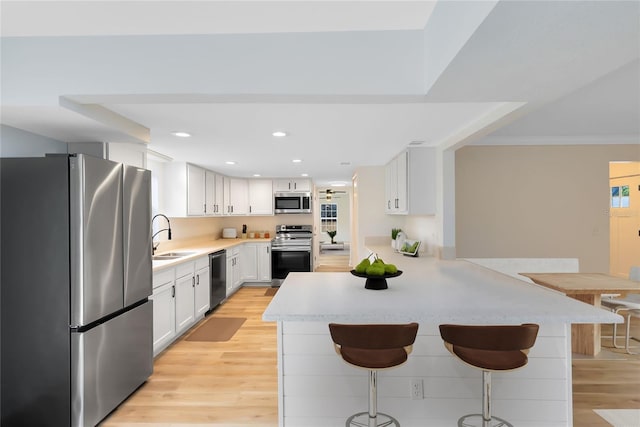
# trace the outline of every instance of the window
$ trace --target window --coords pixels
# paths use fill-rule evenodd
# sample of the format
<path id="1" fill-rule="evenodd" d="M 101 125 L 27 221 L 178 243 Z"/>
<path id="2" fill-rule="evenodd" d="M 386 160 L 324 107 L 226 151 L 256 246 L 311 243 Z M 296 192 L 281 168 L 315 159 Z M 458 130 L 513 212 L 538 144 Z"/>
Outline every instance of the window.
<path id="1" fill-rule="evenodd" d="M 626 186 L 621 186 L 611 187 L 611 208 L 629 208 L 629 185 L 624 185 Z"/>
<path id="2" fill-rule="evenodd" d="M 321 232 L 333 231 L 337 231 L 337 204 L 331 203 L 321 203 L 321 210 L 320 214 L 321 226 Z"/>

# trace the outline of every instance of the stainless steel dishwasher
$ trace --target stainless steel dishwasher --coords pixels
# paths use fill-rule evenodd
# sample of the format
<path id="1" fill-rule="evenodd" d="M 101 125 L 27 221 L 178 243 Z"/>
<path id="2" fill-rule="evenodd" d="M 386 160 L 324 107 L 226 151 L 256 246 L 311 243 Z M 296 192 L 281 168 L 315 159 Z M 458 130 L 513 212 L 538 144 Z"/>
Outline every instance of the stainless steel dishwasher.
<path id="1" fill-rule="evenodd" d="M 210 280 L 211 289 L 210 298 L 210 308 L 207 314 L 213 311 L 226 297 L 226 250 L 222 250 L 209 254 Z"/>

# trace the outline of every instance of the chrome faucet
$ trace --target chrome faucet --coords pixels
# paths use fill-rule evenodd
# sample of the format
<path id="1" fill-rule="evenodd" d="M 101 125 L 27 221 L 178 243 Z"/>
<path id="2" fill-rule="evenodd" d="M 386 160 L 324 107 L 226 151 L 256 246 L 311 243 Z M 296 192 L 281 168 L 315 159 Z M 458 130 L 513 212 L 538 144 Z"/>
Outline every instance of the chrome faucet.
<path id="1" fill-rule="evenodd" d="M 153 240 L 159 233 L 163 231 L 167 231 L 168 233 L 168 240 L 171 240 L 172 237 L 171 232 L 170 220 L 169 219 L 166 215 L 162 214 L 156 214 L 152 219 L 151 224 L 153 229 L 153 221 L 154 221 L 156 217 L 161 216 L 165 218 L 168 224 L 168 228 L 165 228 L 158 231 L 152 235 L 152 255 L 154 255 L 160 243 L 160 241 L 153 245 Z"/>

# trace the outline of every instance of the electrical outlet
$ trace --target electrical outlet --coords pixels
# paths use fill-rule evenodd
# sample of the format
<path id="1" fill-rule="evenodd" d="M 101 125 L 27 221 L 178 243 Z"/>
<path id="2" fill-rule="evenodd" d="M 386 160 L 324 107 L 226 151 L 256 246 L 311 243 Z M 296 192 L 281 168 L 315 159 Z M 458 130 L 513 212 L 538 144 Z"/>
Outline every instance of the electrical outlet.
<path id="1" fill-rule="evenodd" d="M 422 399 L 424 398 L 423 387 L 423 381 L 424 380 L 415 378 L 411 380 L 410 388 L 411 398 L 414 400 Z"/>

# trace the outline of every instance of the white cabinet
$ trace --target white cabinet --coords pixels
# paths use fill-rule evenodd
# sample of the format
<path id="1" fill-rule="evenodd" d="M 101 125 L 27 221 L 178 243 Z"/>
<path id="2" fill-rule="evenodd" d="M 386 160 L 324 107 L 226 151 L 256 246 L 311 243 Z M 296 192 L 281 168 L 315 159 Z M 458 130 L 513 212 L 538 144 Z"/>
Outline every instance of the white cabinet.
<path id="1" fill-rule="evenodd" d="M 188 329 L 195 322 L 194 309 L 194 297 L 195 293 L 194 276 L 191 274 L 176 279 L 175 285 L 176 315 L 176 332 L 180 334 Z"/>
<path id="2" fill-rule="evenodd" d="M 247 215 L 249 211 L 248 182 L 246 179 L 228 177 L 224 177 L 224 204 L 225 208 L 224 213 L 226 215 Z"/>
<path id="3" fill-rule="evenodd" d="M 186 165 L 187 181 L 187 215 L 192 216 L 201 216 L 205 214 L 205 190 L 206 186 L 205 175 L 205 169 L 189 164 Z"/>
<path id="4" fill-rule="evenodd" d="M 223 215 L 224 207 L 223 176 L 208 170 L 205 170 L 205 209 L 204 214 L 207 216 L 219 216 Z"/>
<path id="5" fill-rule="evenodd" d="M 153 280 L 153 293 L 150 298 L 153 302 L 153 342 L 154 356 L 156 355 L 175 339 L 176 335 L 175 308 L 174 269 L 169 269 L 158 273 L 154 273 Z"/>
<path id="6" fill-rule="evenodd" d="M 387 164 L 385 170 L 385 212 L 390 214 L 435 215 L 436 188 L 435 183 L 435 148 L 413 148 L 402 152 Z"/>
<path id="7" fill-rule="evenodd" d="M 249 215 L 274 215 L 273 206 L 274 201 L 273 194 L 273 183 L 271 180 L 257 179 L 250 179 L 248 183 Z"/>
<path id="8" fill-rule="evenodd" d="M 271 250 L 270 243 L 264 243 L 252 242 L 243 244 L 241 255 L 242 255 L 242 281 L 259 282 L 271 282 Z"/>
<path id="9" fill-rule="evenodd" d="M 407 153 L 405 150 L 387 164 L 385 171 L 386 185 L 385 191 L 386 199 L 386 204 L 385 208 L 387 213 L 406 213 L 407 209 Z"/>
<path id="10" fill-rule="evenodd" d="M 163 194 L 164 203 L 160 210 L 170 216 L 182 217 L 187 216 L 206 216 L 223 215 L 224 211 L 223 176 L 195 165 L 182 162 L 171 162 L 164 165 Z"/>
<path id="11" fill-rule="evenodd" d="M 226 295 L 228 297 L 236 291 L 242 282 L 241 257 L 240 255 L 241 251 L 241 246 L 239 245 L 227 249 L 227 267 L 226 272 L 227 290 Z"/>
<path id="12" fill-rule="evenodd" d="M 208 256 L 204 261 L 205 266 L 199 265 L 200 260 L 196 261 L 194 305 L 194 314 L 196 319 L 202 318 L 209 309 L 210 305 L 210 278 L 208 260 Z"/>
<path id="13" fill-rule="evenodd" d="M 274 191 L 278 192 L 297 191 L 302 192 L 311 191 L 312 187 L 310 179 L 300 179 L 292 178 L 290 179 L 282 179 L 274 180 Z"/>
<path id="14" fill-rule="evenodd" d="M 153 302 L 153 328 L 154 356 L 156 355 L 205 315 L 210 305 L 210 289 L 209 260 L 208 255 L 187 261 L 153 274 L 153 293 L 151 298 Z"/>
<path id="15" fill-rule="evenodd" d="M 257 246 L 258 246 L 257 250 L 258 254 L 257 259 L 258 271 L 257 275 L 258 275 L 257 281 L 264 281 L 269 282 L 272 280 L 271 271 L 271 243 L 258 243 Z"/>
<path id="16" fill-rule="evenodd" d="M 213 195 L 214 209 L 213 214 L 217 216 L 224 215 L 224 176 L 219 174 L 215 174 L 215 179 L 214 188 L 215 194 Z"/>

